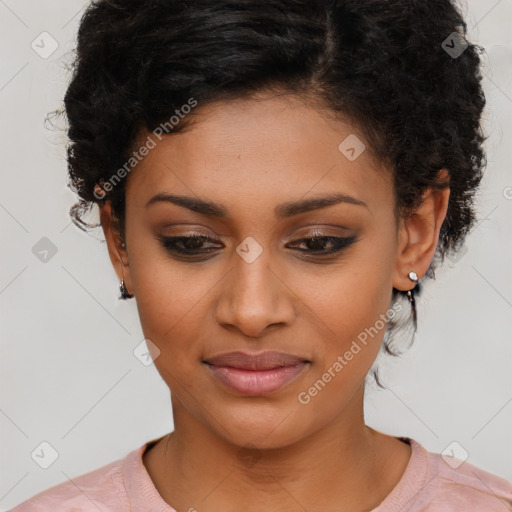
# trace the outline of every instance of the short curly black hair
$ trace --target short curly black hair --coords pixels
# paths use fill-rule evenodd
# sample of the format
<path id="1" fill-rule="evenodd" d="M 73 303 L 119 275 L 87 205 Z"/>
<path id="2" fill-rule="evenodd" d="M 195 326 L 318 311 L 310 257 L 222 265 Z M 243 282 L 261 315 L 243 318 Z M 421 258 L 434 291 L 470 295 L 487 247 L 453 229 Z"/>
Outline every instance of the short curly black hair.
<path id="1" fill-rule="evenodd" d="M 485 165 L 484 140 L 480 120 L 485 103 L 480 69 L 482 48 L 466 40 L 467 27 L 459 7 L 449 0 L 211 0 L 94 0 L 81 18 L 72 78 L 64 100 L 68 126 L 68 158 L 70 185 L 81 199 L 70 210 L 73 221 L 80 227 L 98 227 L 85 223 L 80 217 L 96 203 L 110 202 L 124 234 L 125 179 L 101 199 L 93 192 L 96 184 L 110 179 L 129 159 L 141 130 L 153 131 L 193 98 L 201 105 L 214 101 L 246 97 L 256 92 L 275 89 L 319 99 L 331 110 L 342 114 L 359 126 L 374 154 L 393 171 L 396 215 L 405 217 L 414 211 L 428 187 L 443 189 L 449 184 L 438 179 L 440 169 L 448 170 L 450 193 L 447 215 L 441 229 L 436 255 L 426 275 L 433 277 L 437 259 L 444 260 L 445 252 L 457 252 L 475 222 L 474 199 Z M 171 130 L 177 132 L 188 126 L 186 117 Z M 393 288 L 393 300 L 400 292 Z M 386 352 L 393 353 L 386 341 Z"/>

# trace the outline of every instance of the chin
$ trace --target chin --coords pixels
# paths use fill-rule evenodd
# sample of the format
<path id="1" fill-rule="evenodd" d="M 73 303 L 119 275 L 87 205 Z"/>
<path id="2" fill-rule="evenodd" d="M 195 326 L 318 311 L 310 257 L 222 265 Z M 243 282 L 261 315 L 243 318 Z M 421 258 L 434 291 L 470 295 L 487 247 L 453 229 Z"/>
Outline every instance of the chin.
<path id="1" fill-rule="evenodd" d="M 307 435 L 307 425 L 302 425 L 301 421 L 305 418 L 295 403 L 288 407 L 276 403 L 272 404 L 263 404 L 259 406 L 254 403 L 246 406 L 236 406 L 230 411 L 228 407 L 223 407 L 220 414 L 213 412 L 212 416 L 217 420 L 215 424 L 211 424 L 211 428 L 215 430 L 217 434 L 228 442 L 241 447 L 255 447 L 261 449 L 273 449 L 285 447 L 298 441 Z"/>

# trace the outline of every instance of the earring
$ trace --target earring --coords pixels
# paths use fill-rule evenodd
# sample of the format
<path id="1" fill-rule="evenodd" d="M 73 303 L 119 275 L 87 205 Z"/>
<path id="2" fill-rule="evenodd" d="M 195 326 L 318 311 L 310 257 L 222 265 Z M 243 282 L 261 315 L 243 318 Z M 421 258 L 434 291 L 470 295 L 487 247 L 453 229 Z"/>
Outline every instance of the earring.
<path id="1" fill-rule="evenodd" d="M 122 279 L 120 284 L 120 288 L 121 296 L 118 298 L 124 300 L 135 297 L 131 293 L 130 295 L 126 288 L 124 281 L 124 279 Z"/>
<path id="2" fill-rule="evenodd" d="M 408 275 L 409 279 L 415 283 L 419 282 L 418 281 L 418 277 L 417 274 L 413 271 L 410 271 Z M 413 293 L 414 288 L 407 292 L 407 296 L 408 296 L 410 302 L 414 305 L 415 302 L 414 297 L 414 291 Z"/>

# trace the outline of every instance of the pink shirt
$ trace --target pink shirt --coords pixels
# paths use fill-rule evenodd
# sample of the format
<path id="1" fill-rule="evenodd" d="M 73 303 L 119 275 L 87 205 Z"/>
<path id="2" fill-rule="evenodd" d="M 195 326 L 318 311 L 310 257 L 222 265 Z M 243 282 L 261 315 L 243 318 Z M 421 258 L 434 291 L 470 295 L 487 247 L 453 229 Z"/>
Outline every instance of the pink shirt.
<path id="1" fill-rule="evenodd" d="M 402 478 L 382 503 L 370 512 L 501 512 L 512 511 L 512 484 L 501 478 L 465 462 L 454 470 L 440 455 L 427 451 L 422 445 L 410 438 L 401 438 L 411 443 L 412 454 Z M 158 493 L 142 462 L 142 455 L 150 443 L 146 443 L 119 460 L 42 492 L 14 508 L 9 512 L 99 512 L 176 512 Z"/>

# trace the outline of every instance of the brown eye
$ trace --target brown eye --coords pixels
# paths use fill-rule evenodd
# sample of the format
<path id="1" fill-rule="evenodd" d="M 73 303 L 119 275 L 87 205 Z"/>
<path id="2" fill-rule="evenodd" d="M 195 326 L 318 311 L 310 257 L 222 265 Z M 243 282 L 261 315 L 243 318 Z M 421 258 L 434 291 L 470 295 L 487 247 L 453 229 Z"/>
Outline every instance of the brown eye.
<path id="1" fill-rule="evenodd" d="M 345 237 L 323 236 L 312 236 L 314 237 L 303 238 L 294 242 L 294 244 L 305 245 L 307 249 L 299 249 L 300 252 L 307 253 L 314 255 L 328 255 L 339 252 L 351 245 L 355 242 L 357 237 L 355 236 L 344 238 Z"/>
<path id="2" fill-rule="evenodd" d="M 208 243 L 215 244 L 215 240 L 205 236 L 199 236 L 195 235 L 193 236 L 165 237 L 158 237 L 159 240 L 164 248 L 171 252 L 186 256 L 190 255 L 191 256 L 211 253 L 215 248 L 203 246 Z"/>

